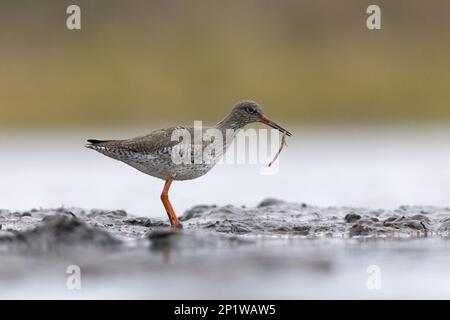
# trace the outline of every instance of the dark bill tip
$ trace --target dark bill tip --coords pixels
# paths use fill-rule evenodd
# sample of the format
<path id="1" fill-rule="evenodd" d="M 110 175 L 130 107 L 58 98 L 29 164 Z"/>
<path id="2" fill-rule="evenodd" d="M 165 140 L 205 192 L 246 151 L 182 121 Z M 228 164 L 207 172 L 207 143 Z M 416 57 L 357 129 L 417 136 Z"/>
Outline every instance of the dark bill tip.
<path id="1" fill-rule="evenodd" d="M 262 118 L 261 116 L 260 122 L 261 122 L 275 129 L 276 129 L 282 133 L 288 135 L 286 136 L 291 136 L 292 134 L 287 130 L 277 124 L 269 119 L 263 116 Z"/>

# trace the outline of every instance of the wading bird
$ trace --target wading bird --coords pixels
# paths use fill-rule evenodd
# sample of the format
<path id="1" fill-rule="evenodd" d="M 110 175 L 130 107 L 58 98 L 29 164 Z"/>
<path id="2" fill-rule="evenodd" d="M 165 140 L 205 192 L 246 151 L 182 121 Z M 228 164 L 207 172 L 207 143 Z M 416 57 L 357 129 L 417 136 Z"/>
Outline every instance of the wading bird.
<path id="1" fill-rule="evenodd" d="M 200 162 L 194 161 L 194 157 L 188 157 L 189 161 L 174 161 L 173 153 L 178 153 L 186 149 L 176 147 L 183 141 L 174 138 L 176 131 L 184 131 L 191 135 L 195 135 L 195 127 L 173 127 L 156 130 L 147 135 L 125 140 L 100 140 L 90 139 L 86 147 L 97 151 L 109 157 L 123 162 L 148 175 L 165 180 L 164 188 L 161 195 L 161 199 L 170 221 L 172 228 L 181 228 L 182 226 L 169 200 L 168 192 L 173 180 L 188 180 L 198 178 L 211 170 L 230 145 L 238 130 L 251 123 L 260 122 L 272 127 L 289 136 L 292 134 L 264 116 L 260 107 L 255 101 L 241 101 L 235 105 L 229 115 L 212 127 L 203 129 L 204 135 L 206 130 L 212 129 L 226 137 L 226 143 L 221 139 L 201 139 L 200 149 L 204 150 L 210 143 L 216 144 L 214 150 L 218 150 L 212 160 Z M 189 142 L 189 152 L 193 153 L 198 143 L 195 139 Z"/>

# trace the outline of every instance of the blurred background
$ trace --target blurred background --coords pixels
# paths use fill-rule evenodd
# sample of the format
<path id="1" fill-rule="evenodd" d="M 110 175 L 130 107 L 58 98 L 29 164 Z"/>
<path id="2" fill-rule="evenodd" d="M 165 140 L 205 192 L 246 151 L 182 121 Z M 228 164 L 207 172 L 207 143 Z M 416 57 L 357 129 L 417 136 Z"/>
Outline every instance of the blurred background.
<path id="1" fill-rule="evenodd" d="M 82 11 L 82 31 L 70 31 L 65 28 L 66 7 L 74 1 L 1 1 L 2 71 L 0 75 L 1 126 L 50 128 L 71 125 L 76 127 L 89 125 L 116 126 L 182 121 L 193 119 L 218 120 L 236 100 L 253 97 L 280 119 L 298 124 L 356 122 L 375 122 L 444 121 L 450 119 L 449 63 L 450 3 L 444 0 L 426 1 L 375 1 L 382 9 L 382 30 L 373 32 L 366 28 L 366 9 L 373 1 L 348 0 L 336 1 L 313 1 L 287 0 L 277 3 L 267 0 L 223 1 L 133 1 L 126 3 L 112 0 L 76 1 Z"/>
<path id="2" fill-rule="evenodd" d="M 446 0 L 424 1 L 404 0 L 375 2 L 381 7 L 382 30 L 372 31 L 366 28 L 366 9 L 373 1 L 350 0 L 332 1 L 315 0 L 175 1 L 75 1 L 81 8 L 81 31 L 66 30 L 66 8 L 74 1 L 4 1 L 0 4 L 1 73 L 0 83 L 0 207 L 16 210 L 54 206 L 121 208 L 143 215 L 162 215 L 163 211 L 158 198 L 162 184 L 124 165 L 83 148 L 85 138 L 129 138 L 166 125 L 192 124 L 194 119 L 213 124 L 223 118 L 235 102 L 242 99 L 253 99 L 260 103 L 268 116 L 293 131 L 294 135 L 280 158 L 280 174 L 268 177 L 258 176 L 258 169 L 245 166 L 218 168 L 203 178 L 175 185 L 173 199 L 180 212 L 197 203 L 253 205 L 268 196 L 323 205 L 396 206 L 404 203 L 445 205 L 449 204 L 450 114 L 450 2 Z"/>

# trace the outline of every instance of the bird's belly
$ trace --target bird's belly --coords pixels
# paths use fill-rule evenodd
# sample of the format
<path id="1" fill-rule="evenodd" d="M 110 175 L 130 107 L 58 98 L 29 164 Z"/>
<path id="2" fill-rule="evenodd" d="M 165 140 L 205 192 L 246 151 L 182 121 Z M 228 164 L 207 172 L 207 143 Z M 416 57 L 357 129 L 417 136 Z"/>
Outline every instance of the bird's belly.
<path id="1" fill-rule="evenodd" d="M 209 172 L 214 166 L 215 165 L 205 164 L 196 164 L 188 165 L 183 164 L 179 165 L 175 165 L 172 169 L 171 167 L 170 172 L 174 173 L 173 178 L 175 180 L 188 180 L 197 178 Z"/>
<path id="2" fill-rule="evenodd" d="M 204 175 L 214 167 L 215 163 L 202 163 L 198 164 L 188 163 L 177 164 L 169 159 L 154 158 L 156 159 L 139 159 L 139 161 L 126 159 L 122 161 L 140 171 L 149 175 L 165 180 L 172 178 L 174 180 L 188 180 L 197 178 Z"/>

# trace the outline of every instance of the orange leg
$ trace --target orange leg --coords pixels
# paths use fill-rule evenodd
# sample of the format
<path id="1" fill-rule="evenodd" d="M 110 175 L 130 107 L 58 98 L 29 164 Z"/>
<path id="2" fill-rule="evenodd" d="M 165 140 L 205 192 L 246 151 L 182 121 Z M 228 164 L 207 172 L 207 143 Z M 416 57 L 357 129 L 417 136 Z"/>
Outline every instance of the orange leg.
<path id="1" fill-rule="evenodd" d="M 161 199 L 169 218 L 171 225 L 172 229 L 178 229 L 182 228 L 182 224 L 180 223 L 172 206 L 169 200 L 168 192 L 170 187 L 173 180 L 174 179 L 167 179 L 165 183 L 163 190 L 161 194 Z"/>

